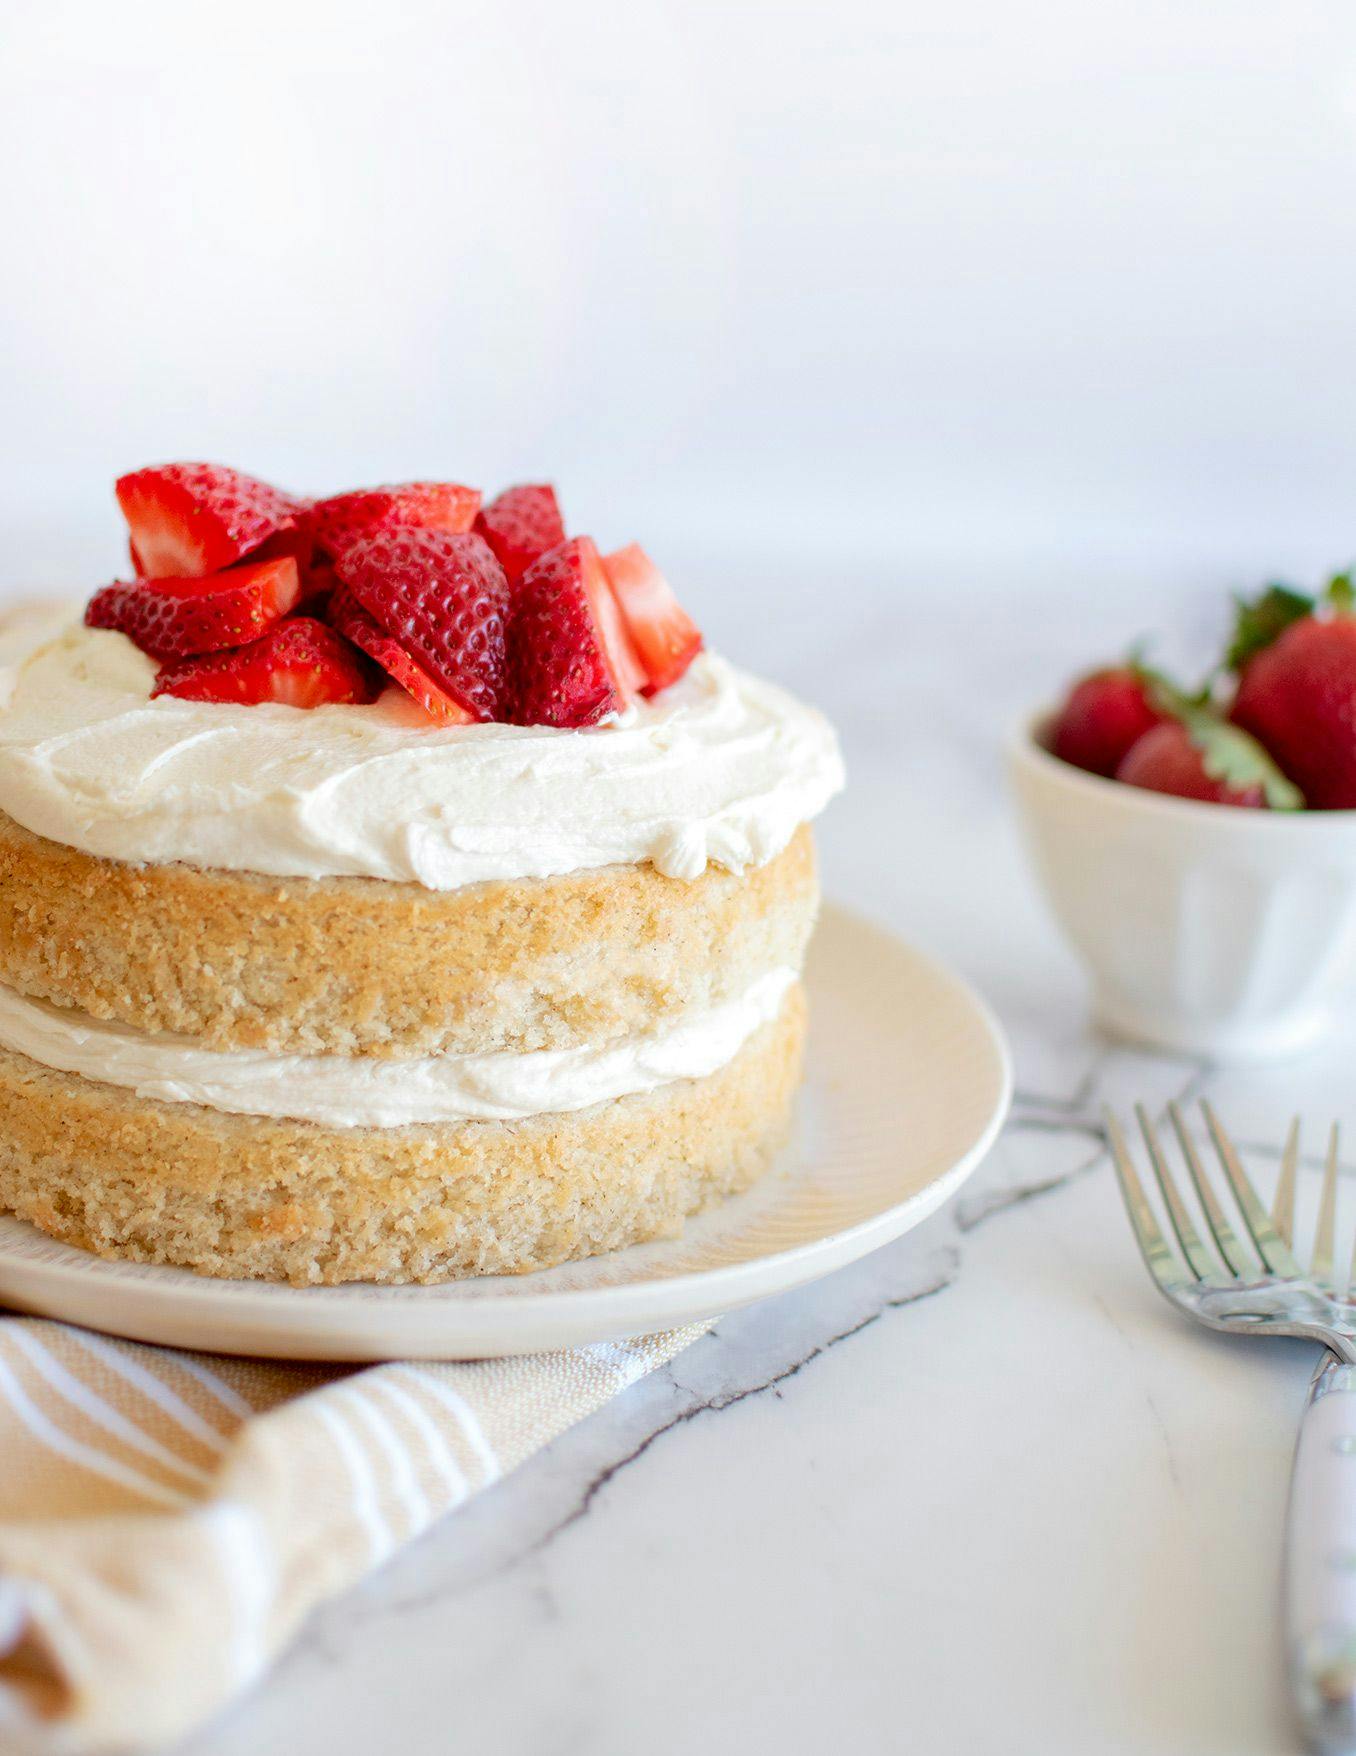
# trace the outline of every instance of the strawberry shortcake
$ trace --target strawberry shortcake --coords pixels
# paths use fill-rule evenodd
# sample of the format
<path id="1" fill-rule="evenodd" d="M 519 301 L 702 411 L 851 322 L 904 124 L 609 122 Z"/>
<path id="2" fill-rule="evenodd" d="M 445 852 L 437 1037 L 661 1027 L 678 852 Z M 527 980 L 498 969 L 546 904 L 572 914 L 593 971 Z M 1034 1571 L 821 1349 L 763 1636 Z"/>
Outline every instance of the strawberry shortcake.
<path id="1" fill-rule="evenodd" d="M 460 483 L 416 483 L 304 500 L 217 465 L 178 464 L 135 471 L 118 482 L 134 576 L 96 591 L 79 621 L 16 630 L 0 654 L 0 1203 L 54 1236 L 103 1255 L 297 1283 L 430 1281 L 533 1269 L 679 1231 L 686 1215 L 748 1186 L 767 1166 L 787 1126 L 807 1024 L 801 973 L 819 899 L 810 824 L 843 781 L 834 733 L 816 711 L 710 653 L 661 572 L 636 544 L 608 553 L 567 527 L 549 485 L 515 486 L 488 502 Z"/>

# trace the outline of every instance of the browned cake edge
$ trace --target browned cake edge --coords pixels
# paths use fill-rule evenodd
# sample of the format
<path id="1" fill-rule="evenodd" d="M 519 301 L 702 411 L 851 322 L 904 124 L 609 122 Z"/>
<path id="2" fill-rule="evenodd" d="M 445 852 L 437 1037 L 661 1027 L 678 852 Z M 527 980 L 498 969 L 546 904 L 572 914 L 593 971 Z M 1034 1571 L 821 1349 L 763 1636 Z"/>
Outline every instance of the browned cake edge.
<path id="1" fill-rule="evenodd" d="M 0 1051 L 0 1205 L 57 1238 L 109 1257 L 183 1265 L 212 1276 L 331 1284 L 345 1281 L 422 1282 L 536 1269 L 680 1232 L 685 1216 L 750 1185 L 766 1168 L 785 1130 L 801 1066 L 806 1020 L 805 993 L 796 986 L 780 1012 L 718 1073 L 592 1107 L 520 1121 L 354 1130 L 235 1115 L 138 1097 L 128 1090 L 51 1071 L 11 1051 Z"/>
<path id="2" fill-rule="evenodd" d="M 807 825 L 771 863 L 737 877 L 714 866 L 690 882 L 665 877 L 650 866 L 616 866 L 549 879 L 485 883 L 443 893 L 408 884 L 361 878 L 283 879 L 175 864 L 141 866 L 99 859 L 36 836 L 0 812 L 0 981 L 23 993 L 148 1031 L 185 1033 L 213 1049 L 261 1048 L 277 1052 L 408 1056 L 563 1048 L 605 1042 L 732 999 L 777 966 L 800 967 L 819 903 L 813 844 Z"/>

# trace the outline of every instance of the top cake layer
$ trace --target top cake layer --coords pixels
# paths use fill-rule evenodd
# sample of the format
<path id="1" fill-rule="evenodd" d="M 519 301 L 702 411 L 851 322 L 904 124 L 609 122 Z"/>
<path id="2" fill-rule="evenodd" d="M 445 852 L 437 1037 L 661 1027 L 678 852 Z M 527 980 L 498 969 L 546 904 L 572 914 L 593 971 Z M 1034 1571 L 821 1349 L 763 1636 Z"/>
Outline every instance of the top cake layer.
<path id="1" fill-rule="evenodd" d="M 584 730 L 490 724 L 441 728 L 393 694 L 362 707 L 229 706 L 149 695 L 157 666 L 119 633 L 74 627 L 0 671 L 0 810 L 38 835 L 93 855 L 131 862 L 170 862 L 285 877 L 371 876 L 446 891 L 489 880 L 549 877 L 612 865 L 652 863 L 665 876 L 693 879 L 711 863 L 736 873 L 774 859 L 842 786 L 842 764 L 834 734 L 820 713 L 709 654 L 699 658 L 681 681 L 608 722 Z"/>

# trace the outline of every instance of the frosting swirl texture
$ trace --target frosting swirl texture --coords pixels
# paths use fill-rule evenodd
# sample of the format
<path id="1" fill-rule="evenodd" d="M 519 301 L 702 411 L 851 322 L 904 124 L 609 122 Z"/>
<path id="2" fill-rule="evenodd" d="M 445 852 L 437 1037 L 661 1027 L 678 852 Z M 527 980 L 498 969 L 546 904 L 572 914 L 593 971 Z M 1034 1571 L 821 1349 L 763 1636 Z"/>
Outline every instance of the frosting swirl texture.
<path id="1" fill-rule="evenodd" d="M 545 877 L 617 863 L 650 863 L 670 877 L 693 879 L 711 862 L 737 873 L 772 860 L 843 785 L 837 740 L 823 716 L 778 688 L 705 654 L 679 683 L 607 724 L 581 731 L 493 724 L 437 728 L 394 689 L 370 707 L 242 707 L 149 696 L 156 665 L 119 633 L 73 626 L 24 656 L 0 646 L 0 808 L 32 832 L 93 855 L 133 862 L 179 862 L 288 877 L 367 876 L 446 890 L 485 880 Z"/>

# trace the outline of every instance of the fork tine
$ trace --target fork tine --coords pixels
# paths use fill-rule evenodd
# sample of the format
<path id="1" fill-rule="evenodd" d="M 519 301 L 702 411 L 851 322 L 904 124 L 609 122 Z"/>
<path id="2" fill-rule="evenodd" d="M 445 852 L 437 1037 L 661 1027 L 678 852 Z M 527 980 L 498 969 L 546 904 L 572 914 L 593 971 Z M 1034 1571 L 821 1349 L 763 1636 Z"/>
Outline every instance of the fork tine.
<path id="1" fill-rule="evenodd" d="M 1202 1099 L 1201 1108 L 1216 1152 L 1223 1166 L 1248 1232 L 1269 1273 L 1283 1277 L 1300 1278 L 1303 1274 L 1293 1255 L 1272 1224 L 1240 1162 L 1235 1149 L 1209 1103 Z"/>
<path id="2" fill-rule="evenodd" d="M 1170 1293 L 1191 1283 L 1160 1229 L 1145 1194 L 1117 1118 L 1108 1110 L 1105 1116 L 1106 1131 L 1119 1186 L 1140 1251 L 1151 1274 L 1163 1290 Z"/>
<path id="3" fill-rule="evenodd" d="M 1330 1136 L 1330 1150 L 1334 1165 L 1334 1175 L 1340 1168 L 1339 1161 L 1340 1151 L 1340 1126 L 1334 1121 Z M 1356 1242 L 1354 1240 L 1352 1258 L 1348 1270 L 1348 1276 L 1346 1292 L 1350 1300 L 1353 1284 L 1356 1284 Z"/>
<path id="4" fill-rule="evenodd" d="M 1327 1288 L 1331 1288 L 1333 1274 L 1338 1156 L 1338 1131 L 1335 1123 L 1330 1133 L 1316 1229 L 1311 1272 L 1312 1278 Z"/>
<path id="5" fill-rule="evenodd" d="M 1219 1266 L 1203 1243 L 1184 1203 L 1163 1152 L 1157 1132 L 1143 1105 L 1136 1104 L 1135 1114 L 1176 1236 L 1189 1265 L 1198 1280 L 1214 1282 L 1222 1279 Z"/>
<path id="6" fill-rule="evenodd" d="M 1284 1243 L 1294 1251 L 1294 1236 L 1295 1194 L 1300 1140 L 1300 1119 L 1297 1115 L 1291 1122 L 1283 1152 L 1280 1173 L 1271 1210 L 1272 1223 Z"/>
<path id="7" fill-rule="evenodd" d="M 1216 1195 L 1187 1126 L 1179 1105 L 1170 1102 L 1168 1111 L 1194 1186 L 1211 1231 L 1222 1256 L 1234 1275 L 1251 1278 L 1257 1273 L 1257 1265 L 1239 1239 Z"/>

